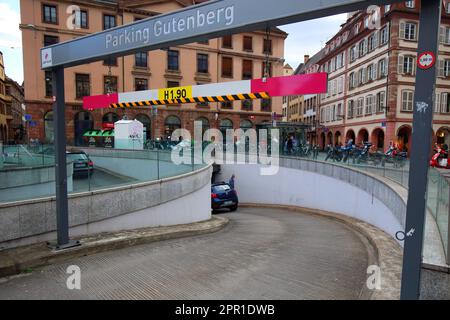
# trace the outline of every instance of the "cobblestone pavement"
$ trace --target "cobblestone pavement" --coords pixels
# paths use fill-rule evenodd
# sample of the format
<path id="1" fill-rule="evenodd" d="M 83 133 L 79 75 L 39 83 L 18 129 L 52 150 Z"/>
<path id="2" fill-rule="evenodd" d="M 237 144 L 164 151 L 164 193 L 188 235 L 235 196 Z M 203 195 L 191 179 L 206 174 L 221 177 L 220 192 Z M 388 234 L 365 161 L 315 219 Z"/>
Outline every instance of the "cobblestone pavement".
<path id="1" fill-rule="evenodd" d="M 368 252 L 359 235 L 345 225 L 330 219 L 278 209 L 254 208 L 241 208 L 235 214 L 223 213 L 232 220 L 225 229 L 213 234 L 153 243 L 74 259 L 66 262 L 33 270 L 28 274 L 0 280 L 0 299 L 353 299 L 358 298 L 365 283 L 368 260 Z M 81 269 L 81 290 L 69 290 L 66 286 L 67 275 L 66 270 L 69 265 L 78 265 Z"/>

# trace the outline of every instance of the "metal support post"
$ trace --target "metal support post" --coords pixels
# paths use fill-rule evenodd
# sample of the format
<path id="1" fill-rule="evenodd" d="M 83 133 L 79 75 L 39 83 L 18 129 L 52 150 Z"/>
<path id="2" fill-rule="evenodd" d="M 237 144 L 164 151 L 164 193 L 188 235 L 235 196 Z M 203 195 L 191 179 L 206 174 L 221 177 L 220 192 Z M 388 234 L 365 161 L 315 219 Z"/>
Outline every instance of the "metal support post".
<path id="1" fill-rule="evenodd" d="M 418 65 L 416 77 L 413 122 L 411 157 L 410 164 L 408 197 L 405 232 L 401 294 L 401 299 L 418 299 L 420 295 L 420 280 L 422 261 L 422 249 L 423 245 L 426 202 L 427 180 L 429 162 L 428 158 L 431 146 L 434 92 L 436 79 L 436 68 L 438 49 L 438 38 L 441 15 L 441 0 L 421 0 L 420 29 L 418 49 Z"/>
<path id="2" fill-rule="evenodd" d="M 55 100 L 53 105 L 54 133 L 55 157 L 55 172 L 56 194 L 56 210 L 57 232 L 57 244 L 48 244 L 52 249 L 59 250 L 68 248 L 79 245 L 79 241 L 69 241 L 69 234 L 68 202 L 67 181 L 66 148 L 66 135 L 65 112 L 64 77 L 64 68 L 59 67 L 52 70 L 53 89 Z"/>

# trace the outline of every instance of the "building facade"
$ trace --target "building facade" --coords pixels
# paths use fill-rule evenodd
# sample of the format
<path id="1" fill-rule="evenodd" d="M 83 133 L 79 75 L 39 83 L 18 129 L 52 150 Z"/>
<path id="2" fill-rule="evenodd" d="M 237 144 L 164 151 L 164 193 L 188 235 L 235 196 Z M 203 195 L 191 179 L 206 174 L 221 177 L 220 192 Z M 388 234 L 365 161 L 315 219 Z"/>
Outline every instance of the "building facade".
<path id="1" fill-rule="evenodd" d="M 352 139 L 357 143 L 370 140 L 379 150 L 386 149 L 391 142 L 406 150 L 410 150 L 411 142 L 413 107 L 418 38 L 420 1 L 404 1 L 396 4 L 381 6 L 379 11 L 353 13 L 339 31 L 314 58 L 317 60 L 303 68 L 302 73 L 321 71 L 329 73 L 328 93 L 317 96 L 319 100 L 317 135 L 319 144 L 323 147 L 329 144 L 343 144 L 347 139 Z M 450 101 L 447 97 L 450 93 L 450 6 L 447 1 L 443 1 L 443 6 L 440 37 L 438 69 L 434 107 L 433 133 L 435 142 L 450 144 Z"/>
<path id="2" fill-rule="evenodd" d="M 288 105 L 287 103 L 288 97 L 286 96 L 282 98 L 282 117 L 281 121 L 283 122 L 287 122 L 288 121 L 287 116 L 287 109 Z M 283 76 L 289 76 L 293 75 L 294 71 L 292 67 L 288 64 L 286 64 L 283 69 Z"/>
<path id="3" fill-rule="evenodd" d="M 0 51 L 0 142 L 7 144 L 9 140 L 8 131 L 10 121 L 11 123 L 12 117 L 11 110 L 7 106 L 9 100 L 6 94 L 6 78 L 4 64 L 3 55 Z"/>
<path id="4" fill-rule="evenodd" d="M 83 133 L 90 129 L 101 129 L 126 115 L 128 119 L 137 119 L 145 124 L 147 138 L 168 137 L 177 127 L 192 130 L 196 120 L 202 121 L 205 128 L 248 128 L 264 121 L 270 121 L 273 112 L 282 113 L 282 97 L 275 97 L 269 100 L 237 101 L 230 103 L 211 103 L 158 106 L 156 115 L 148 107 L 125 110 L 106 109 L 89 111 L 82 110 L 82 97 L 110 92 L 124 92 L 169 87 L 223 82 L 262 77 L 267 63 L 270 76 L 283 76 L 284 42 L 288 34 L 274 28 L 267 37 L 266 31 L 231 35 L 221 38 L 122 57 L 65 69 L 66 118 L 68 143 L 78 145 L 82 143 Z M 45 141 L 53 141 L 53 127 L 51 73 L 40 70 L 39 51 L 41 47 L 75 38 L 141 19 L 182 8 L 202 1 L 173 0 L 93 1 L 77 1 L 80 11 L 70 16 L 73 9 L 68 7 L 74 2 L 62 1 L 21 0 L 21 23 L 25 77 L 25 101 L 27 112 L 38 125 L 30 129 L 30 137 Z M 73 20 L 77 22 L 75 30 L 70 26 Z"/>
<path id="5" fill-rule="evenodd" d="M 12 118 L 8 126 L 8 132 L 9 140 L 15 143 L 21 143 L 25 141 L 26 135 L 26 123 L 24 119 L 25 114 L 24 97 L 24 91 L 22 86 L 12 79 L 6 76 L 5 88 L 6 96 L 6 106 L 9 111 Z"/>

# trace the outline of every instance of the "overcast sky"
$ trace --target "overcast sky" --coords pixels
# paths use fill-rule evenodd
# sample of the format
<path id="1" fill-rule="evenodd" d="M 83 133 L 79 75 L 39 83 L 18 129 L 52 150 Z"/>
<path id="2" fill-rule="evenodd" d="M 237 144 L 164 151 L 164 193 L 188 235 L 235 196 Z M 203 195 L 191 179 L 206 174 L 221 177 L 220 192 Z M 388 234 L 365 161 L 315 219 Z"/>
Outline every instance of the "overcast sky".
<path id="1" fill-rule="evenodd" d="M 286 43 L 285 50 L 285 59 L 294 69 L 302 62 L 305 54 L 313 55 L 320 50 L 328 39 L 338 31 L 340 26 L 346 20 L 346 15 L 344 14 L 279 27 L 283 30 L 289 33 Z M 5 70 L 7 75 L 21 84 L 23 80 L 23 63 L 21 35 L 19 28 L 20 19 L 19 6 L 19 0 L 0 0 L 0 49 L 3 53 L 5 62 Z"/>

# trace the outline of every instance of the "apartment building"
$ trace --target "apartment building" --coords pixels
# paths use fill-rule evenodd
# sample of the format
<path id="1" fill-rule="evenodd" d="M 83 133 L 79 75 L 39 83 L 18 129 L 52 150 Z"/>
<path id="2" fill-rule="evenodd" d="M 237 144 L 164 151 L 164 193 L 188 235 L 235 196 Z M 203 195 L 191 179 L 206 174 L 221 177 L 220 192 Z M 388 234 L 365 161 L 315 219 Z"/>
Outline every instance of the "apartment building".
<path id="1" fill-rule="evenodd" d="M 9 109 L 7 108 L 7 104 L 9 100 L 6 95 L 6 78 L 4 64 L 3 55 L 0 51 L 0 142 L 4 143 L 8 143 L 8 131 L 9 122 L 13 119 Z"/>
<path id="2" fill-rule="evenodd" d="M 146 130 L 147 138 L 168 137 L 177 127 L 193 130 L 194 120 L 202 121 L 205 128 L 250 128 L 261 122 L 270 121 L 273 112 L 282 114 L 282 97 L 262 100 L 158 106 L 157 111 L 152 113 L 149 107 L 121 110 L 109 109 L 86 111 L 82 109 L 82 97 L 110 92 L 121 92 L 232 81 L 262 77 L 267 64 L 270 76 L 283 76 L 284 41 L 288 35 L 275 27 L 269 34 L 258 32 L 230 35 L 217 39 L 173 47 L 83 65 L 65 69 L 66 118 L 68 143 L 78 145 L 83 143 L 83 133 L 90 129 L 111 128 L 115 121 L 124 117 L 141 120 Z M 173 0 L 132 0 L 128 1 L 100 0 L 82 0 L 75 2 L 81 10 L 73 13 L 72 1 L 21 0 L 21 17 L 25 78 L 25 102 L 27 111 L 38 124 L 30 130 L 30 137 L 45 141 L 53 141 L 52 87 L 51 73 L 40 70 L 39 51 L 41 47 L 53 44 L 185 7 L 203 1 Z M 69 28 L 71 21 L 76 21 L 76 29 Z"/>
<path id="3" fill-rule="evenodd" d="M 287 122 L 287 108 L 288 106 L 287 101 L 288 97 L 286 95 L 282 100 L 282 122 Z M 293 75 L 294 71 L 292 67 L 288 64 L 286 64 L 283 69 L 283 76 L 289 76 Z"/>
<path id="4" fill-rule="evenodd" d="M 352 14 L 340 29 L 317 55 L 317 61 L 309 67 L 329 73 L 328 93 L 320 95 L 319 108 L 319 123 L 317 131 L 320 145 L 340 144 L 351 138 L 357 143 L 370 140 L 378 149 L 385 149 L 392 142 L 410 151 L 411 141 L 414 91 L 417 55 L 420 1 L 406 1 L 395 4 L 382 6 L 378 12 L 366 12 L 360 11 Z M 436 142 L 450 144 L 450 6 L 448 1 L 443 1 L 439 51 L 438 70 L 434 108 L 433 135 Z"/>
<path id="5" fill-rule="evenodd" d="M 6 100 L 6 106 L 9 111 L 11 118 L 8 127 L 8 134 L 10 141 L 17 143 L 23 142 L 26 135 L 26 123 L 24 118 L 25 114 L 24 101 L 24 91 L 22 86 L 12 79 L 6 76 L 5 86 Z"/>

